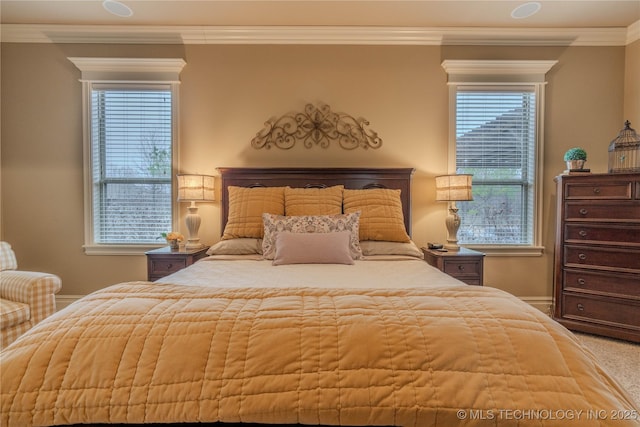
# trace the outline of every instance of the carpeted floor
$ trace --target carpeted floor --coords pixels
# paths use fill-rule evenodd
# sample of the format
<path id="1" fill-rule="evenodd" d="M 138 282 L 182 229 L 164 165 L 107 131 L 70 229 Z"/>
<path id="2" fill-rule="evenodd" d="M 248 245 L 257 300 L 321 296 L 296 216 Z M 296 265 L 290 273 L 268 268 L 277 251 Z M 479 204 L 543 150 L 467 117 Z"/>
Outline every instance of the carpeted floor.
<path id="1" fill-rule="evenodd" d="M 575 334 L 580 340 L 599 360 L 602 367 L 624 387 L 635 400 L 638 407 L 640 407 L 640 344 L 575 332 Z"/>

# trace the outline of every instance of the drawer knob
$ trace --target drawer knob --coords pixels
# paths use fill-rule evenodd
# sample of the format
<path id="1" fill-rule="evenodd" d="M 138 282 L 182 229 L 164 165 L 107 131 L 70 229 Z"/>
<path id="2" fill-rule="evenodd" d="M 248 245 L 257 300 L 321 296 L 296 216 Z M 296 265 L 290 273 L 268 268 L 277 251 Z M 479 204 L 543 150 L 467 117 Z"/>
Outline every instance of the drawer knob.
<path id="1" fill-rule="evenodd" d="M 585 230 L 581 230 L 580 229 L 579 234 L 581 237 L 585 237 L 587 236 L 587 232 Z"/>
<path id="2" fill-rule="evenodd" d="M 579 285 L 584 286 L 586 284 L 586 280 L 582 278 L 579 278 L 577 281 Z"/>
<path id="3" fill-rule="evenodd" d="M 587 256 L 586 254 L 582 253 L 581 252 L 578 256 L 579 259 L 582 260 L 586 260 Z"/>
<path id="4" fill-rule="evenodd" d="M 593 189 L 593 193 L 595 194 L 599 194 L 600 192 L 600 188 L 596 187 L 594 188 Z"/>
<path id="5" fill-rule="evenodd" d="M 169 263 L 167 266 L 168 269 L 171 269 L 173 266 L 173 264 Z"/>
<path id="6" fill-rule="evenodd" d="M 580 311 L 584 311 L 584 305 L 580 303 L 577 304 L 577 309 Z"/>
<path id="7" fill-rule="evenodd" d="M 465 271 L 463 270 L 465 269 L 463 265 L 458 265 L 458 269 L 461 271 Z"/>
<path id="8" fill-rule="evenodd" d="M 581 208 L 583 209 L 580 209 L 579 213 L 582 215 L 587 215 L 588 211 L 586 208 Z"/>

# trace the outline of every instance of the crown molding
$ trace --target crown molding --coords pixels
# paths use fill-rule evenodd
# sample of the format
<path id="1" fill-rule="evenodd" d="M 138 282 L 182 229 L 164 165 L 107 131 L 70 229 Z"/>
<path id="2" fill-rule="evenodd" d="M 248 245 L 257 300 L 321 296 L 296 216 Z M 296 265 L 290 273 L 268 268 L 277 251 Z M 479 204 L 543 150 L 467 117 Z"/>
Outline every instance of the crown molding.
<path id="1" fill-rule="evenodd" d="M 344 44 L 367 45 L 440 45 L 442 40 L 441 32 L 434 29 L 409 27 L 366 27 L 332 26 L 321 27 L 309 26 L 281 26 L 277 27 L 251 26 L 243 27 L 210 27 L 188 28 L 181 33 L 185 44 Z"/>
<path id="2" fill-rule="evenodd" d="M 445 32 L 443 38 L 443 45 L 487 45 L 510 46 L 623 46 L 627 44 L 627 28 L 542 28 L 530 29 L 508 28 L 456 28 L 449 32 Z"/>
<path id="3" fill-rule="evenodd" d="M 369 45 L 494 45 L 517 46 L 623 46 L 640 38 L 640 20 L 627 28 L 518 28 L 432 27 L 384 27 L 316 26 L 97 26 L 5 24 L 1 27 L 0 38 L 1 42 L 22 43 L 95 43 L 118 44 L 346 44 Z"/>

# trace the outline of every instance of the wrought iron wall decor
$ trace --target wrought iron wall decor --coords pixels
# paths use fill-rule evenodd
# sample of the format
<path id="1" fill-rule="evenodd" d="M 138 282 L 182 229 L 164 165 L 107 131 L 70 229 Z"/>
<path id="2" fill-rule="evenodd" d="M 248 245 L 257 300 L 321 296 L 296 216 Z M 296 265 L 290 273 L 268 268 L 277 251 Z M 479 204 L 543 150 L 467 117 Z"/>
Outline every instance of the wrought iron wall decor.
<path id="1" fill-rule="evenodd" d="M 375 131 L 366 128 L 370 123 L 364 118 L 357 119 L 350 115 L 331 111 L 330 106 L 321 103 L 318 108 L 312 104 L 307 104 L 302 112 L 293 112 L 278 118 L 273 118 L 265 122 L 265 127 L 252 139 L 251 144 L 256 149 L 276 147 L 282 149 L 290 149 L 300 140 L 306 148 L 311 148 L 315 145 L 325 148 L 329 147 L 332 142 L 337 142 L 341 148 L 351 150 L 361 147 L 365 149 L 371 148 L 376 149 L 382 145 L 382 140 Z"/>

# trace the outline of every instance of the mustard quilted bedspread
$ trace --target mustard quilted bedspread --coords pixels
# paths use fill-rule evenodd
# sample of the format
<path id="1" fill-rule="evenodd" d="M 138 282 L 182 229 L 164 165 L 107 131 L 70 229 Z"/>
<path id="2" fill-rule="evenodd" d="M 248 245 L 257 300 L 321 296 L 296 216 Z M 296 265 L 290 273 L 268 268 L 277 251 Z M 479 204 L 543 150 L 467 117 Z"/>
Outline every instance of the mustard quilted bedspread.
<path id="1" fill-rule="evenodd" d="M 440 426 L 469 425 L 566 425 L 570 426 L 639 425 L 636 411 L 626 396 L 564 328 L 510 295 L 492 288 L 470 287 L 399 290 L 282 289 L 217 289 L 137 282 L 112 286 L 89 296 L 42 322 L 1 354 L 1 426 L 44 425 L 90 423 L 202 422 L 206 421 L 364 425 Z"/>

